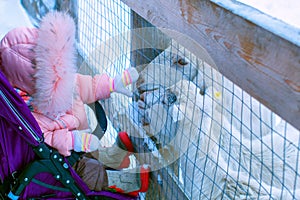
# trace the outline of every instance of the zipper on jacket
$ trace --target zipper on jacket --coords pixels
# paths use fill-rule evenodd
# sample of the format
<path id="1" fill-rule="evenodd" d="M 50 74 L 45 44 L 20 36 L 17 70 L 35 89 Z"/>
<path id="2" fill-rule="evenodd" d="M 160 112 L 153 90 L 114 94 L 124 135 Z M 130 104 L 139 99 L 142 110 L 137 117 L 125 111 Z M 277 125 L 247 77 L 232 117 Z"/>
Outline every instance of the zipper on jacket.
<path id="1" fill-rule="evenodd" d="M 2 91 L 1 89 L 0 93 L 2 97 L 6 103 L 9 107 L 10 109 L 15 115 L 21 123 L 34 138 L 35 140 L 39 142 L 39 143 L 43 141 L 44 140 L 40 138 L 31 127 L 27 122 L 14 107 L 11 102 L 5 95 Z"/>

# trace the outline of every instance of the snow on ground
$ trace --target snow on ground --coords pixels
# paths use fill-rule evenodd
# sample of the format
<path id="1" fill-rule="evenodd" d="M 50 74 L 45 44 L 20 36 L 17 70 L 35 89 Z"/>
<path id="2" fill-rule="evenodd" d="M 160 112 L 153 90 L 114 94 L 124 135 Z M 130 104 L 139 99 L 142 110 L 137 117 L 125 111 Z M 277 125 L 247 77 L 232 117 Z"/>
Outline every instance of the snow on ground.
<path id="1" fill-rule="evenodd" d="M 20 2 L 20 0 L 0 0 L 0 38 L 1 38 L 10 30 L 16 27 L 23 26 L 32 26 L 32 24 L 25 10 L 22 6 Z"/>

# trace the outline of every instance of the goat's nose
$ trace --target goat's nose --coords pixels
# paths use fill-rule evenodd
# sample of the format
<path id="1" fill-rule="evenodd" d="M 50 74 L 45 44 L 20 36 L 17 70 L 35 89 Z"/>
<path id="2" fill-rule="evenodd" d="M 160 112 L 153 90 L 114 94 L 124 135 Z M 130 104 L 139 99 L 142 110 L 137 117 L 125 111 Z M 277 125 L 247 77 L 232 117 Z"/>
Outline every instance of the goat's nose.
<path id="1" fill-rule="evenodd" d="M 167 92 L 164 97 L 162 102 L 167 105 L 168 105 L 168 106 L 173 104 L 175 101 L 176 103 L 177 97 L 174 93 L 170 92 Z"/>

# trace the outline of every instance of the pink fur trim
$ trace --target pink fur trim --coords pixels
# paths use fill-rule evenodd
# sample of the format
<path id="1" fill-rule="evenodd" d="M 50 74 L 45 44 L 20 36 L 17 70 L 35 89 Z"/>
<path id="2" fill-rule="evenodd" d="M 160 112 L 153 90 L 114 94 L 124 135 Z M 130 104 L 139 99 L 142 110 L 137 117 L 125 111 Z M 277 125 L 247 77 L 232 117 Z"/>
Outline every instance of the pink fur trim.
<path id="1" fill-rule="evenodd" d="M 38 33 L 37 44 L 35 50 L 36 55 L 37 71 L 35 75 L 36 81 L 36 92 L 34 95 L 34 104 L 38 110 L 38 111 L 51 117 L 56 117 L 63 114 L 72 107 L 74 83 L 75 84 L 76 63 L 75 52 L 75 25 L 73 19 L 68 14 L 55 11 L 47 14 L 42 20 Z"/>

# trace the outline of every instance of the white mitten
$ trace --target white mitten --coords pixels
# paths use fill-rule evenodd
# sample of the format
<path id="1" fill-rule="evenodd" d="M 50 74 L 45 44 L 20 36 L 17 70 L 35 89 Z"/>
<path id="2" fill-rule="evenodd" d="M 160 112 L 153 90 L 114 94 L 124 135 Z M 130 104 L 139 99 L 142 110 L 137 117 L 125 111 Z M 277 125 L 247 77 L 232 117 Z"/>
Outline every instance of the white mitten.
<path id="1" fill-rule="evenodd" d="M 79 152 L 91 152 L 97 150 L 99 146 L 99 139 L 94 135 L 83 130 L 77 131 L 79 130 L 74 130 L 76 131 L 72 131 L 73 137 L 74 151 Z"/>
<path id="2" fill-rule="evenodd" d="M 110 91 L 112 92 L 116 92 L 121 93 L 127 96 L 131 97 L 132 95 L 132 91 L 131 91 L 125 87 L 127 86 L 137 81 L 137 80 L 139 76 L 138 71 L 134 68 L 132 67 L 127 69 L 120 75 L 117 75 L 115 78 L 110 80 Z"/>

